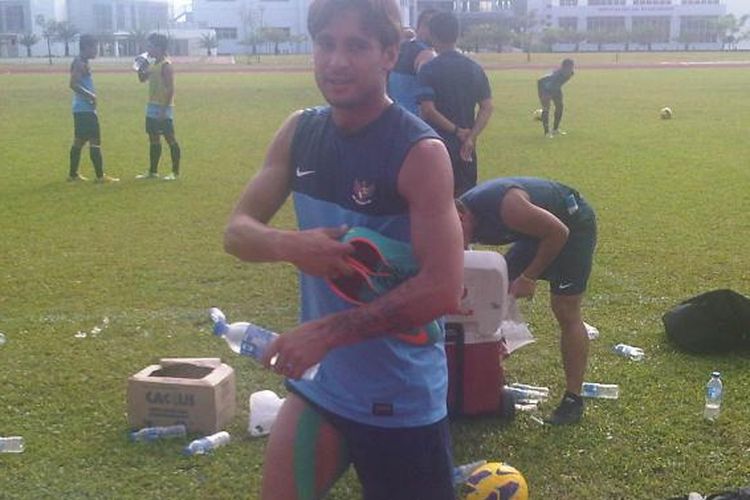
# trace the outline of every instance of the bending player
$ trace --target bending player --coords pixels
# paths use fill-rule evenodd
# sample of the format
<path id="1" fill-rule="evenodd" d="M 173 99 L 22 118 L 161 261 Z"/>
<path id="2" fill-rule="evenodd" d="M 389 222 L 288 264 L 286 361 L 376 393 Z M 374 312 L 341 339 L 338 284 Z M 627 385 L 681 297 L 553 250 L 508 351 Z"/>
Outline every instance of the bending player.
<path id="1" fill-rule="evenodd" d="M 580 394 L 587 363 L 589 341 L 581 315 L 581 303 L 591 270 L 596 241 L 596 223 L 594 211 L 577 191 L 557 182 L 536 178 L 521 177 L 517 178 L 498 178 L 479 185 L 465 193 L 456 201 L 466 246 L 473 242 L 490 245 L 514 244 L 506 254 L 511 294 L 521 298 L 532 298 L 535 292 L 537 279 L 548 281 L 550 285 L 551 307 L 561 329 L 561 349 L 566 381 L 566 392 L 561 402 L 548 421 L 556 425 L 579 422 L 585 406 Z"/>
<path id="2" fill-rule="evenodd" d="M 564 59 L 558 69 L 552 73 L 538 80 L 537 85 L 539 99 L 542 106 L 542 115 L 541 119 L 543 126 L 545 135 L 550 138 L 556 135 L 566 135 L 559 128 L 563 115 L 564 106 L 563 99 L 562 86 L 574 75 L 574 61 L 571 59 Z M 551 133 L 549 129 L 549 112 L 551 102 L 554 102 L 555 108 L 553 128 Z"/>

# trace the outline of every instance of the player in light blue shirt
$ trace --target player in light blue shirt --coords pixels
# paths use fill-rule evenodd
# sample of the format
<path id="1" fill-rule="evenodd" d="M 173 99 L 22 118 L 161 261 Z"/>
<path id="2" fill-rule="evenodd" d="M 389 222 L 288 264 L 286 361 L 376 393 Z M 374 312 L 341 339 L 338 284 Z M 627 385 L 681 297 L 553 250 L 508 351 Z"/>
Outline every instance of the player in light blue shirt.
<path id="1" fill-rule="evenodd" d="M 71 62 L 69 87 L 74 92 L 72 104 L 72 109 L 74 121 L 74 139 L 70 152 L 69 181 L 83 181 L 88 180 L 78 173 L 82 147 L 88 142 L 90 158 L 93 164 L 96 176 L 96 181 L 102 183 L 116 182 L 120 180 L 104 174 L 101 150 L 100 128 L 96 110 L 97 106 L 97 97 L 89 64 L 89 60 L 96 57 L 98 49 L 98 40 L 91 35 L 84 34 L 79 37 L 79 55 Z"/>
<path id="2" fill-rule="evenodd" d="M 248 185 L 231 218 L 225 237 L 226 250 L 245 261 L 281 261 L 293 264 L 300 270 L 301 324 L 280 336 L 263 356 L 266 365 L 287 376 L 290 393 L 280 411 L 266 448 L 261 499 L 268 500 L 283 498 L 320 499 L 351 463 L 356 469 L 366 500 L 454 499 L 447 413 L 447 366 L 442 340 L 422 345 L 405 343 L 399 336 L 458 308 L 462 289 L 463 257 L 459 222 L 452 200 L 452 176 L 448 153 L 436 133 L 420 119 L 395 104 L 386 94 L 386 79 L 396 60 L 401 28 L 399 7 L 394 0 L 314 0 L 309 9 L 308 26 L 314 46 L 314 66 L 317 85 L 329 105 L 293 113 L 275 134 L 262 169 Z M 341 299 L 328 283 L 354 271 L 350 256 L 356 250 L 353 244 L 340 241 L 348 227 L 361 226 L 410 246 L 420 271 L 391 290 L 360 306 Z M 269 226 L 269 221 L 291 194 L 300 230 L 295 231 Z M 318 362 L 320 366 L 313 380 L 300 379 L 304 371 Z"/>

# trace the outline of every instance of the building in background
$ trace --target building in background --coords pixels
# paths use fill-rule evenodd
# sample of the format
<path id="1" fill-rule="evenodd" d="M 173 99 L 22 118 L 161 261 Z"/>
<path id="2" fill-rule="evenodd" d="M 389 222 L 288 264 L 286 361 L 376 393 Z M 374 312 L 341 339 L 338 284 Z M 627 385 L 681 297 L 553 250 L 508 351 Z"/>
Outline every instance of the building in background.
<path id="1" fill-rule="evenodd" d="M 31 56 L 48 56 L 48 49 L 44 35 L 45 27 L 50 22 L 63 22 L 75 28 L 78 32 L 96 35 L 100 42 L 100 56 L 132 56 L 145 50 L 145 38 L 150 32 L 157 31 L 167 34 L 171 40 L 171 53 L 175 55 L 201 55 L 207 53 L 201 45 L 202 38 L 216 36 L 211 30 L 184 29 L 176 28 L 185 23 L 175 23 L 170 0 L 0 0 L 0 57 L 20 57 L 26 55 L 26 49 L 21 43 L 24 35 L 36 35 L 38 42 L 31 47 Z M 50 46 L 53 57 L 63 56 L 64 52 L 64 43 L 53 38 Z M 78 51 L 76 40 L 69 40 L 69 53 L 74 56 Z"/>
<path id="2" fill-rule="evenodd" d="M 312 49 L 307 33 L 308 0 L 192 0 L 192 6 L 175 14 L 171 0 L 0 0 L 0 57 L 18 57 L 27 53 L 20 44 L 23 34 L 34 33 L 41 39 L 31 50 L 34 56 L 47 55 L 47 48 L 41 34 L 46 20 L 67 21 L 81 32 L 97 34 L 101 41 L 101 55 L 131 56 L 143 50 L 146 35 L 152 31 L 162 31 L 173 39 L 171 51 L 174 55 L 206 55 L 206 42 L 214 46 L 212 52 L 220 54 L 263 54 L 308 52 Z M 485 25 L 496 31 L 515 32 L 517 46 L 519 37 L 525 50 L 586 51 L 599 50 L 717 50 L 722 48 L 720 20 L 727 12 L 726 0 L 399 0 L 405 25 L 413 25 L 420 11 L 428 7 L 455 12 L 461 21 L 464 34 L 477 25 Z M 62 55 L 61 44 L 55 43 L 53 55 Z M 510 46 L 508 41 L 497 45 L 497 49 Z M 71 53 L 77 53 L 77 44 L 71 44 Z"/>
<path id="3" fill-rule="evenodd" d="M 624 47 L 653 50 L 717 50 L 722 48 L 719 21 L 727 12 L 724 1 L 714 0 L 527 0 L 527 11 L 534 14 L 541 29 L 558 28 L 561 32 L 586 34 L 586 38 L 577 42 L 554 43 L 555 50 L 573 50 L 577 47 L 581 50 L 620 50 Z"/>
<path id="4" fill-rule="evenodd" d="M 0 57 L 17 57 L 26 53 L 26 49 L 20 43 L 22 36 L 26 34 L 34 34 L 41 40 L 32 52 L 36 55 L 46 54 L 46 49 L 40 50 L 43 44 L 42 35 L 42 26 L 47 19 L 63 19 L 65 15 L 65 0 L 0 0 Z"/>
<path id="5" fill-rule="evenodd" d="M 309 5 L 309 0 L 193 0 L 192 11 L 190 18 L 193 26 L 200 29 L 213 29 L 216 33 L 218 54 L 296 53 L 310 51 L 311 47 L 307 30 L 307 12 Z M 417 4 L 415 0 L 399 0 L 405 25 L 409 25 Z M 449 6 L 453 3 L 447 2 Z"/>

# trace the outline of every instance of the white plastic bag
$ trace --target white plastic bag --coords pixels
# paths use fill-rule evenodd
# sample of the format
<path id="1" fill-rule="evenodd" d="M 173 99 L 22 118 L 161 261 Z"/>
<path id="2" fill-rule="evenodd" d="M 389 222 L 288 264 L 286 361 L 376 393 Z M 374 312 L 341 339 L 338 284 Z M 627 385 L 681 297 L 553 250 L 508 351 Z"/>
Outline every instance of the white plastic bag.
<path id="1" fill-rule="evenodd" d="M 518 307 L 516 299 L 512 296 L 508 296 L 508 306 L 506 315 L 497 331 L 496 336 L 504 339 L 508 355 L 516 350 L 528 344 L 536 342 L 528 327 Z"/>
<path id="2" fill-rule="evenodd" d="M 261 437 L 269 434 L 280 408 L 284 401 L 284 398 L 280 398 L 277 394 L 269 390 L 261 390 L 250 395 L 249 402 L 249 416 L 248 433 L 254 437 Z"/>

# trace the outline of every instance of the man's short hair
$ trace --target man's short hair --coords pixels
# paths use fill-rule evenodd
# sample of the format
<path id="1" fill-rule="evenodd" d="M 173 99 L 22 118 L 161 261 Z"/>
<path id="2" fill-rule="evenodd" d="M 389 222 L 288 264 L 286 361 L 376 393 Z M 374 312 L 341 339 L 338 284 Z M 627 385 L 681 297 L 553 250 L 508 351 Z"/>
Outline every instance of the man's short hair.
<path id="1" fill-rule="evenodd" d="M 459 22 L 457 17 L 451 12 L 439 12 L 429 19 L 429 28 L 431 36 L 437 41 L 444 44 L 453 44 L 457 41 L 459 33 Z"/>
<path id="2" fill-rule="evenodd" d="M 90 47 L 96 47 L 98 44 L 98 40 L 95 36 L 88 34 L 82 34 L 79 38 L 79 51 L 82 51 Z"/>
<path id="3" fill-rule="evenodd" d="M 313 40 L 331 21 L 338 14 L 347 10 L 354 10 L 360 14 L 362 29 L 379 40 L 383 47 L 388 47 L 398 45 L 401 39 L 401 25 L 400 8 L 394 0 L 314 0 L 310 6 L 308 14 L 308 30 Z"/>
<path id="4" fill-rule="evenodd" d="M 168 38 L 166 35 L 158 33 L 151 33 L 147 38 L 147 42 L 157 48 L 159 48 L 165 51 L 168 49 Z"/>
<path id="5" fill-rule="evenodd" d="M 420 12 L 418 16 L 416 27 L 419 28 L 424 22 L 429 22 L 430 18 L 439 12 L 437 9 L 431 8 L 427 8 Z"/>
<path id="6" fill-rule="evenodd" d="M 572 67 L 574 64 L 574 60 L 569 58 L 567 58 L 562 61 L 561 66 L 566 67 Z"/>

